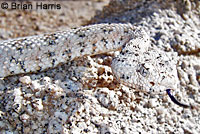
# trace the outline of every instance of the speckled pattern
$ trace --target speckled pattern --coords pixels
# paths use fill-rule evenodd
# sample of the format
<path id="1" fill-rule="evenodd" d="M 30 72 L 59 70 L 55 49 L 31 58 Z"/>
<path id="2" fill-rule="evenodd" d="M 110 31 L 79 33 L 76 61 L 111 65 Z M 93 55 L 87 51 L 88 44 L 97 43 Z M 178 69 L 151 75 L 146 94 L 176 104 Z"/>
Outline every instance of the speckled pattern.
<path id="1" fill-rule="evenodd" d="M 184 108 L 173 103 L 167 95 L 150 94 L 135 90 L 116 81 L 117 74 L 121 76 L 119 72 L 115 72 L 111 69 L 112 61 L 119 58 L 122 59 L 126 56 L 119 56 L 124 52 L 116 51 L 90 56 L 80 57 L 55 68 L 35 74 L 30 73 L 17 75 L 0 79 L 0 133 L 28 134 L 32 133 L 43 134 L 53 134 L 57 133 L 70 134 L 106 134 L 110 133 L 123 134 L 153 133 L 200 134 L 200 113 L 198 109 Z M 140 55 L 131 57 L 143 63 L 144 56 L 150 58 L 146 53 L 155 54 L 151 58 L 156 60 L 150 63 L 145 62 L 145 68 L 139 69 L 135 76 L 141 74 L 148 76 L 145 69 L 152 64 L 168 61 L 172 68 L 176 65 L 178 76 L 178 86 L 172 93 L 175 98 L 180 102 L 200 108 L 200 65 L 199 50 L 200 43 L 199 33 L 200 25 L 199 16 L 194 15 L 200 11 L 193 0 L 188 0 L 182 3 L 182 0 L 175 1 L 169 0 L 165 1 L 111 0 L 109 7 L 104 8 L 103 17 L 99 18 L 95 17 L 95 24 L 104 23 L 130 23 L 137 27 L 141 26 L 147 32 L 150 37 L 151 44 L 144 48 L 144 52 L 140 48 L 140 52 L 134 51 Z M 35 20 L 40 28 L 44 26 L 43 20 L 48 22 L 47 27 L 52 30 L 40 31 L 40 33 L 48 33 L 62 29 L 63 25 L 52 26 L 57 24 L 54 20 L 59 20 L 55 14 L 46 14 L 44 20 L 39 17 Z M 18 30 L 21 34 L 17 35 L 22 37 L 24 35 L 37 35 L 38 30 L 27 30 L 34 28 L 29 25 L 22 30 L 27 19 L 27 16 L 22 16 L 22 21 L 10 21 L 13 23 L 5 23 L 14 31 L 13 24 L 19 25 Z M 163 70 L 158 66 L 153 65 L 160 68 L 151 68 L 156 71 L 155 75 Z M 127 62 L 120 60 L 119 69 Z M 125 44 L 135 44 L 137 40 L 131 40 Z M 8 20 L 16 20 L 9 16 L 7 16 Z M 53 21 L 50 20 L 51 16 L 56 16 Z M 155 59 L 161 54 L 160 60 Z M 70 14 L 65 14 L 64 18 Z M 31 17 L 35 15 L 27 14 Z M 145 81 L 149 77 L 144 77 Z M 180 15 L 181 10 L 184 14 Z M 69 23 L 72 21 L 63 21 Z M 5 31 L 10 32 L 8 28 Z M 169 55 L 173 53 L 178 55 Z M 130 68 L 126 67 L 128 72 Z M 68 26 L 74 26 L 74 22 L 73 24 Z M 7 34 L 2 32 L 4 36 Z M 13 38 L 16 36 L 8 36 Z M 105 11 L 106 9 L 111 11 Z"/>
<path id="2" fill-rule="evenodd" d="M 166 89 L 168 88 L 173 89 L 177 89 L 177 82 L 178 84 L 176 65 L 176 59 L 171 57 L 177 57 L 175 56 L 170 57 L 171 53 L 166 53 L 154 47 L 150 47 L 145 51 L 141 51 L 141 48 L 133 49 L 135 42 L 131 42 L 134 40 L 130 41 L 131 47 L 126 47 L 122 50 L 120 55 L 119 55 L 115 58 L 114 59 L 112 63 L 112 68 L 113 72 L 120 82 L 127 86 L 131 87 L 137 90 L 147 92 L 149 93 L 164 94 Z M 143 47 L 143 45 L 140 46 Z"/>
<path id="3" fill-rule="evenodd" d="M 122 47 L 122 52 L 112 61 L 112 70 L 117 79 L 123 84 L 136 89 L 147 92 L 160 93 L 167 88 L 176 88 L 177 82 L 176 63 L 170 61 L 175 61 L 169 58 L 164 52 L 164 54 L 156 48 L 150 47 L 150 41 L 148 36 L 142 28 L 137 28 L 130 24 L 97 24 L 73 29 L 66 31 L 49 34 L 38 36 L 28 37 L 6 41 L 5 41 L 0 44 L 1 48 L 1 70 L 1 77 L 23 73 L 38 72 L 55 67 L 59 64 L 68 62 L 74 59 L 82 56 L 99 54 L 117 50 Z"/>
<path id="4" fill-rule="evenodd" d="M 87 55 L 91 55 L 108 52 L 113 50 L 118 49 L 127 42 L 132 39 L 139 37 L 146 38 L 139 29 L 135 28 L 130 24 L 97 24 L 99 25 L 94 25 L 72 29 L 68 31 L 59 32 L 50 34 L 44 34 L 46 35 L 28 37 L 4 41 L 0 43 L 0 77 L 4 77 L 8 76 L 22 73 L 39 72 L 47 69 L 48 68 L 52 68 L 56 66 L 61 63 L 65 63 L 79 57 Z"/>

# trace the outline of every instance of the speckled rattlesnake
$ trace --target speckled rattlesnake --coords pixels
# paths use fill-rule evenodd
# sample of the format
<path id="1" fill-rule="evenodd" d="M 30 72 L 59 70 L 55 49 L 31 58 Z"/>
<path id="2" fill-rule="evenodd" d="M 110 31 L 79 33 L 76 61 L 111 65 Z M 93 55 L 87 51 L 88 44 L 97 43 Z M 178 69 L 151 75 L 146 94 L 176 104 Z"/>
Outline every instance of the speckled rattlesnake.
<path id="1" fill-rule="evenodd" d="M 111 67 L 116 78 L 123 84 L 141 91 L 156 93 L 160 93 L 168 89 L 175 89 L 178 82 L 176 68 L 176 61 L 167 53 L 150 46 L 150 41 L 148 35 L 141 28 L 137 28 L 130 24 L 97 24 L 73 29 L 66 31 L 49 34 L 20 38 L 0 42 L 0 77 L 3 78 L 9 76 L 23 73 L 38 72 L 55 67 L 61 63 L 66 63 L 76 58 L 88 55 L 94 55 L 111 51 L 122 49 L 119 55 L 113 59 Z"/>

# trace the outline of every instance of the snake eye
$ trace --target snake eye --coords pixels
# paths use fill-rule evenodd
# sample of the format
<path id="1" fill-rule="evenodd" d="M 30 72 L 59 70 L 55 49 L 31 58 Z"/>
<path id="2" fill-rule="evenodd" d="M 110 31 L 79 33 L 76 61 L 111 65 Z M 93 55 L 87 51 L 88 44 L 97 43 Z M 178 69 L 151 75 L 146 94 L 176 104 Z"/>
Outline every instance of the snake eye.
<path id="1" fill-rule="evenodd" d="M 189 108 L 191 106 L 184 104 L 183 104 L 177 101 L 173 95 L 172 95 L 170 91 L 171 91 L 171 89 L 167 89 L 166 91 L 171 100 L 171 101 L 180 106 L 185 108 Z"/>

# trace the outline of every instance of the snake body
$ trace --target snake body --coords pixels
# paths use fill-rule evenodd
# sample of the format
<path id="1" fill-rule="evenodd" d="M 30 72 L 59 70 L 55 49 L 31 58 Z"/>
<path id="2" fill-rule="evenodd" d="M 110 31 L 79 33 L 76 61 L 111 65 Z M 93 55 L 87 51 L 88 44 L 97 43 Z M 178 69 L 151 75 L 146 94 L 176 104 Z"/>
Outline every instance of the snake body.
<path id="1" fill-rule="evenodd" d="M 141 28 L 136 27 L 130 24 L 94 24 L 96 25 L 85 26 L 68 30 L 67 31 L 57 32 L 49 34 L 19 38 L 0 42 L 0 77 L 2 78 L 23 73 L 40 72 L 50 68 L 54 68 L 59 64 L 63 64 L 83 56 L 94 55 L 122 49 L 121 50 L 120 54 L 113 59 L 111 66 L 114 74 L 119 81 L 125 85 L 142 91 L 156 93 L 160 93 L 169 88 L 176 88 L 177 83 L 176 62 L 169 54 L 150 45 L 150 39 L 147 33 Z"/>

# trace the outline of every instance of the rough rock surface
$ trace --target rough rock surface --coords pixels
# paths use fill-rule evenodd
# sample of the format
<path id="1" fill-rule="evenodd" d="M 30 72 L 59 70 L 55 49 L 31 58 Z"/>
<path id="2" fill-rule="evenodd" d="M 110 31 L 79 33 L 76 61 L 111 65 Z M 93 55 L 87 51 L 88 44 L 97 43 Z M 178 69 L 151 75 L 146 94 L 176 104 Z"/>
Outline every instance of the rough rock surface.
<path id="1" fill-rule="evenodd" d="M 33 10 L 23 10 L 19 9 L 17 10 L 13 9 L 13 10 L 9 9 L 0 11 L 0 18 L 1 16 L 0 25 L 1 30 L 0 33 L 0 39 L 4 40 L 10 38 L 22 37 L 26 36 L 42 34 L 46 33 L 53 32 L 60 30 L 64 30 L 68 28 L 75 27 L 83 25 L 86 25 L 89 20 L 94 16 L 96 12 L 101 11 L 103 6 L 108 4 L 108 1 L 104 0 L 94 1 L 96 0 L 86 1 L 61 1 L 47 0 L 50 2 L 44 1 L 42 2 L 43 6 L 45 4 L 59 4 L 61 7 L 61 9 L 48 9 L 50 10 L 45 9 L 41 9 L 35 10 L 34 6 L 37 2 L 40 4 L 41 1 L 33 1 L 29 0 L 29 2 L 22 1 L 24 2 L 21 3 L 26 4 L 31 3 L 33 6 Z M 6 3 L 10 4 L 9 5 L 14 1 L 11 1 Z M 17 2 L 18 5 L 21 2 Z M 0 2 L 0 4 L 2 3 L 4 2 Z"/>
<path id="2" fill-rule="evenodd" d="M 200 133 L 200 110 L 196 109 L 185 109 L 172 103 L 168 96 L 146 94 L 129 88 L 119 83 L 115 78 L 110 67 L 112 58 L 117 52 L 112 52 L 105 54 L 85 57 L 47 71 L 41 73 L 13 76 L 0 81 L 0 132 L 3 133 L 81 133 L 115 133 L 119 134 L 126 133 L 192 133 Z M 112 0 L 109 5 L 104 7 L 104 10 L 96 15 L 88 24 L 105 22 L 114 23 L 131 23 L 137 26 L 142 26 L 149 33 L 152 45 L 157 47 L 163 51 L 177 53 L 174 58 L 178 58 L 177 68 L 178 76 L 180 83 L 177 88 L 173 92 L 175 97 L 182 102 L 200 107 L 200 49 L 200 9 L 198 1 L 180 0 L 176 2 L 170 1 L 165 2 L 159 1 L 146 1 L 140 2 L 136 0 Z M 38 34 L 38 31 L 31 27 L 28 31 L 15 31 L 20 36 Z M 55 24 L 56 25 L 39 32 L 50 32 L 56 30 L 62 29 L 64 25 Z M 1 34 L 3 40 L 9 37 L 17 37 L 7 33 L 13 33 L 6 29 Z M 0 26 L 15 26 L 6 22 Z M 38 23 L 39 27 L 46 26 L 42 23 L 40 20 Z M 69 26 L 76 26 L 73 21 Z M 25 13 L 21 11 L 20 15 Z M 18 22 L 16 26 L 20 26 Z M 21 24 L 22 28 L 25 25 Z"/>

